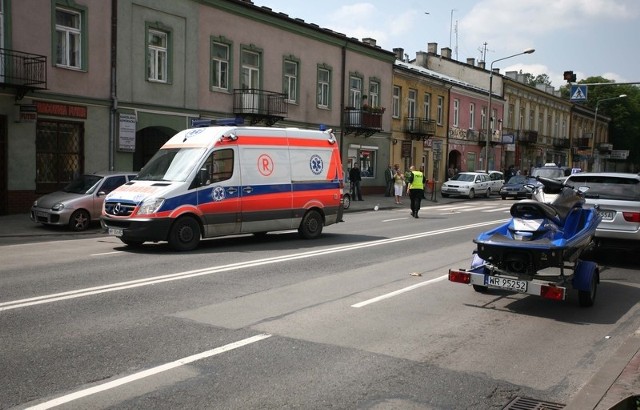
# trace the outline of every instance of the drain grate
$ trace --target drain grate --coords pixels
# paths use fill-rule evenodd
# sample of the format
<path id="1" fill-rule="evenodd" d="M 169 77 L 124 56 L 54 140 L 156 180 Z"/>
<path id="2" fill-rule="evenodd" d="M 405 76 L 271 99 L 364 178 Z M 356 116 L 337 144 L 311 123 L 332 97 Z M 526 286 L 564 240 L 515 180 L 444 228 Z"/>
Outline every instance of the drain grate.
<path id="1" fill-rule="evenodd" d="M 517 397 L 504 407 L 503 410 L 560 410 L 565 408 L 564 404 L 555 403 L 542 401 L 540 400 L 522 397 Z"/>

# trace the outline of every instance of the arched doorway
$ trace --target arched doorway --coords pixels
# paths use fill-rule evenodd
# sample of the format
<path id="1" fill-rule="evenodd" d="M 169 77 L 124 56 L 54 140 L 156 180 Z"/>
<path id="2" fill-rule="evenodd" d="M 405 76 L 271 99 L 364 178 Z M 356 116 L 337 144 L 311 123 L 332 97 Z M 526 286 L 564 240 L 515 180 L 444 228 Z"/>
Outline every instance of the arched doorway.
<path id="1" fill-rule="evenodd" d="M 461 167 L 462 159 L 462 154 L 457 150 L 451 150 L 449 153 L 448 157 L 447 166 L 448 167 L 447 174 L 447 178 L 451 177 L 450 173 L 455 170 L 460 171 Z"/>
<path id="2" fill-rule="evenodd" d="M 177 131 L 167 127 L 147 127 L 136 132 L 136 146 L 133 161 L 133 170 L 138 171 L 145 165 L 164 143 L 168 141 Z"/>

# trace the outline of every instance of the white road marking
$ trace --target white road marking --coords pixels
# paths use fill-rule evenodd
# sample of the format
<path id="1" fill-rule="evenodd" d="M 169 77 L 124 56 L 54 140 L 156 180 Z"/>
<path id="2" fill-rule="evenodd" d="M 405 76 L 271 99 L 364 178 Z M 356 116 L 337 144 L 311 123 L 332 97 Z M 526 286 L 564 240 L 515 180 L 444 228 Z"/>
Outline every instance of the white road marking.
<path id="1" fill-rule="evenodd" d="M 168 282 L 246 268 L 262 266 L 335 253 L 357 250 L 368 247 L 381 246 L 391 243 L 407 241 L 469 229 L 472 229 L 505 222 L 509 219 L 501 219 L 489 221 L 407 235 L 394 238 L 383 239 L 340 246 L 332 248 L 313 250 L 299 253 L 230 264 L 199 269 L 110 284 L 99 286 L 22 299 L 0 303 L 0 312 L 18 308 L 50 303 L 88 296 Z"/>
<path id="2" fill-rule="evenodd" d="M 122 251 L 111 251 L 113 252 L 98 253 L 94 254 L 90 254 L 90 256 L 100 256 L 116 254 L 125 253 Z"/>
<path id="3" fill-rule="evenodd" d="M 351 305 L 351 307 L 358 308 L 387 299 L 412 290 L 424 286 L 444 280 L 448 278 L 448 274 L 434 279 L 429 280 L 407 287 L 377 297 L 361 302 Z"/>
<path id="4" fill-rule="evenodd" d="M 136 373 L 82 390 L 30 407 L 27 409 L 42 410 L 49 409 L 75 400 L 108 390 L 151 376 L 185 365 L 200 360 L 207 358 L 251 344 L 265 339 L 272 336 L 269 334 L 261 334 L 235 342 L 210 350 L 190 356 Z"/>

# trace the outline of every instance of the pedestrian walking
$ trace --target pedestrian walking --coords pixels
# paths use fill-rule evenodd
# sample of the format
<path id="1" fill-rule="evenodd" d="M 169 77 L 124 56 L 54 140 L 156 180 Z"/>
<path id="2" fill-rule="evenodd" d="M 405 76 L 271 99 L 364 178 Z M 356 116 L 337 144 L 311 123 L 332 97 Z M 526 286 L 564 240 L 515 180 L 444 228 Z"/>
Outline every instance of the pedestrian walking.
<path id="1" fill-rule="evenodd" d="M 424 195 L 425 178 L 423 173 L 421 171 L 417 171 L 413 165 L 410 168 L 410 175 L 409 180 L 407 186 L 407 193 L 409 194 L 411 202 L 411 215 L 415 218 L 419 218 L 418 213 L 420 209 L 422 199 Z"/>
<path id="2" fill-rule="evenodd" d="M 351 183 L 353 188 L 352 196 L 354 200 L 363 201 L 361 190 L 361 172 L 357 164 L 351 169 L 349 174 Z"/>

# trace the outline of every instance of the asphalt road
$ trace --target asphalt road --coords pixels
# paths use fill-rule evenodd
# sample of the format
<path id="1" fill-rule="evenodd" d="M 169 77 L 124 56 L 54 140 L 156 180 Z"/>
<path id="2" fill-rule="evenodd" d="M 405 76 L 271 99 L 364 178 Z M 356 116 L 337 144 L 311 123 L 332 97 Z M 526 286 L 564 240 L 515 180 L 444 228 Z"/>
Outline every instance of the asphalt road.
<path id="1" fill-rule="evenodd" d="M 96 234 L 73 239 L 0 246 L 0 346 L 0 408 L 50 408 L 199 408 L 238 409 L 242 408 L 499 409 L 518 397 L 567 404 L 640 325 L 640 278 L 627 255 L 605 258 L 595 307 L 579 308 L 575 294 L 562 303 L 503 292 L 477 293 L 467 286 L 446 281 L 448 268 L 468 266 L 473 245 L 471 238 L 507 217 L 508 202 L 493 199 L 431 206 L 416 221 L 404 207 L 346 214 L 346 222 L 326 228 L 323 238 L 313 241 L 300 240 L 295 232 L 272 234 L 263 239 L 245 236 L 204 241 L 194 253 L 174 253 L 164 244 L 151 244 L 135 251 L 124 247 L 117 239 Z"/>

